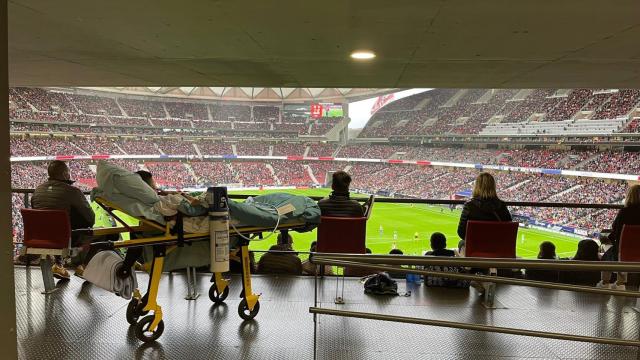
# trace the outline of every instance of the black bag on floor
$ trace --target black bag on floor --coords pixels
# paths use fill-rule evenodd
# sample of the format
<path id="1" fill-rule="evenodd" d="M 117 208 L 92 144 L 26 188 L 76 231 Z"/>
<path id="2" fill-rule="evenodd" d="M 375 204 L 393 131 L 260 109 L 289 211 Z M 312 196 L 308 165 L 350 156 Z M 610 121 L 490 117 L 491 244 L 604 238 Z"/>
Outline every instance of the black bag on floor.
<path id="1" fill-rule="evenodd" d="M 387 273 L 383 272 L 377 274 L 369 276 L 364 283 L 364 291 L 366 294 L 383 295 L 392 295 L 396 296 L 399 295 L 397 289 L 398 289 L 397 282 L 390 277 Z"/>

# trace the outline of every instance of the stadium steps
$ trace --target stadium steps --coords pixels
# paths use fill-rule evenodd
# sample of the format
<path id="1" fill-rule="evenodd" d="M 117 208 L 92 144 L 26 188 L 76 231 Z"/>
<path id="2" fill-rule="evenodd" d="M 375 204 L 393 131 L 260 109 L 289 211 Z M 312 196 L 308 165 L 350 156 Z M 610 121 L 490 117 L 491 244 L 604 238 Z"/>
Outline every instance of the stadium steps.
<path id="1" fill-rule="evenodd" d="M 513 190 L 519 188 L 528 183 L 532 181 L 530 180 L 524 180 L 524 181 L 517 183 L 511 186 L 504 190 L 509 190 L 507 191 Z"/>
<path id="2" fill-rule="evenodd" d="M 158 145 L 158 144 L 154 142 L 154 147 L 159 151 L 161 155 L 166 155 Z"/>
<path id="3" fill-rule="evenodd" d="M 166 107 L 164 102 L 162 102 L 162 107 L 165 113 L 166 118 L 169 119 L 171 118 L 171 115 L 169 113 L 167 108 Z"/>
<path id="4" fill-rule="evenodd" d="M 303 166 L 306 170 L 309 176 L 314 183 L 316 185 L 320 185 L 319 181 L 318 181 L 313 172 L 311 168 L 308 164 L 303 165 Z"/>
<path id="5" fill-rule="evenodd" d="M 211 112 L 211 108 L 209 104 L 206 104 L 206 105 L 208 120 L 212 121 L 213 119 L 212 113 Z"/>
<path id="6" fill-rule="evenodd" d="M 233 155 L 237 156 L 238 154 L 236 144 L 234 143 L 235 144 L 231 144 L 232 148 L 232 151 Z"/>
<path id="7" fill-rule="evenodd" d="M 507 101 L 511 100 L 512 101 L 522 101 L 526 99 L 534 90 L 535 89 L 522 89 L 511 99 L 507 100 Z M 509 114 L 504 114 L 507 115 Z"/>
<path id="8" fill-rule="evenodd" d="M 468 91 L 468 89 L 460 89 L 450 99 L 441 106 L 443 108 L 450 108 L 455 106 L 461 97 L 462 98 Z"/>
<path id="9" fill-rule="evenodd" d="M 304 157 L 308 156 L 308 154 L 310 151 L 310 147 L 308 144 L 305 148 L 305 150 L 303 154 L 303 156 L 306 156 Z"/>
<path id="10" fill-rule="evenodd" d="M 418 103 L 413 109 L 414 110 L 420 110 L 422 109 L 431 102 L 432 98 L 430 97 L 426 97 Z"/>
<path id="11" fill-rule="evenodd" d="M 128 155 L 128 154 L 117 142 L 113 142 L 113 143 L 123 154 Z"/>
<path id="12" fill-rule="evenodd" d="M 90 155 L 90 154 L 80 147 L 73 142 L 71 140 L 69 143 L 74 147 L 80 151 L 81 151 L 82 154 L 86 155 Z"/>
<path id="13" fill-rule="evenodd" d="M 347 165 L 343 170 L 343 171 L 348 172 L 351 170 L 352 166 L 353 165 Z"/>
<path id="14" fill-rule="evenodd" d="M 184 162 L 183 165 L 186 170 L 196 182 L 199 181 L 201 181 L 200 177 L 198 177 L 193 169 L 188 162 Z"/>
<path id="15" fill-rule="evenodd" d="M 269 148 L 268 154 L 269 156 L 273 156 L 273 150 L 274 146 L 272 145 L 270 145 Z M 272 126 L 274 125 L 272 124 L 271 124 Z"/>
<path id="16" fill-rule="evenodd" d="M 331 156 L 334 157 L 334 158 L 338 156 L 338 154 L 342 148 L 342 145 L 338 145 L 334 151 Z"/>
<path id="17" fill-rule="evenodd" d="M 601 154 L 597 153 L 592 156 L 575 165 L 573 168 L 574 169 L 579 169 L 590 163 L 598 158 Z"/>
<path id="18" fill-rule="evenodd" d="M 576 185 L 571 187 L 558 193 L 552 195 L 547 198 L 547 200 L 555 198 L 563 195 L 574 191 L 582 187 L 584 185 L 580 184 L 578 184 Z"/>
<path id="19" fill-rule="evenodd" d="M 129 117 L 129 116 L 125 110 L 121 105 L 119 102 L 119 97 L 118 99 L 116 96 L 115 101 L 121 112 L 124 116 L 125 117 Z"/>
<path id="20" fill-rule="evenodd" d="M 265 163 L 265 166 L 268 168 L 272 175 L 277 185 L 282 185 L 280 179 L 278 178 L 274 169 L 271 165 L 272 164 Z"/>
<path id="21" fill-rule="evenodd" d="M 200 156 L 202 156 L 202 154 L 199 148 L 195 142 L 192 143 L 192 144 L 195 150 L 197 155 Z"/>

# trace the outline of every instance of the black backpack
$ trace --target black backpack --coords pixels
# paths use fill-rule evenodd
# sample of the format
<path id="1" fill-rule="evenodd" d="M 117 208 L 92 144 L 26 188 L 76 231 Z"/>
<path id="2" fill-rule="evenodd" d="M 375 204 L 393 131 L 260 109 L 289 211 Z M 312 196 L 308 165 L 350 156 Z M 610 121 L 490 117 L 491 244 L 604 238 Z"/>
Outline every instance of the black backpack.
<path id="1" fill-rule="evenodd" d="M 398 289 L 397 282 L 390 277 L 387 273 L 383 272 L 367 277 L 364 283 L 364 291 L 366 294 L 383 295 L 392 295 L 396 296 L 399 295 L 397 289 Z"/>

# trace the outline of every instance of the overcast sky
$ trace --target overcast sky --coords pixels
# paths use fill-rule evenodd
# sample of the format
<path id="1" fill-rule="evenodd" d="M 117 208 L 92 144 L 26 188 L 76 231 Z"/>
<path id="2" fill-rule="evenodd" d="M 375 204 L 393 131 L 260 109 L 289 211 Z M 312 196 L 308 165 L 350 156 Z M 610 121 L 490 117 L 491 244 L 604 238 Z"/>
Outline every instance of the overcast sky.
<path id="1" fill-rule="evenodd" d="M 355 129 L 363 128 L 371 116 L 371 110 L 377 97 L 372 98 L 352 103 L 349 104 L 349 116 L 351 120 L 348 128 Z M 430 90 L 422 88 L 423 89 L 411 89 L 394 93 L 394 101 L 415 94 Z"/>

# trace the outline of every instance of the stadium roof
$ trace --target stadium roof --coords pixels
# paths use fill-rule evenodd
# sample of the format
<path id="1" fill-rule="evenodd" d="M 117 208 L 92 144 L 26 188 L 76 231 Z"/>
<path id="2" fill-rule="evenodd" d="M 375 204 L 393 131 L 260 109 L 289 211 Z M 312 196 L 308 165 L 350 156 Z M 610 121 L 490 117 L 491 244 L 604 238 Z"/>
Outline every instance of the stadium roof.
<path id="1" fill-rule="evenodd" d="M 358 1 L 331 0 L 317 1 L 284 0 L 272 1 L 150 1 L 14 0 L 8 2 L 9 22 L 9 75 L 11 85 L 74 86 L 181 86 L 185 84 L 204 86 L 264 86 L 296 88 L 323 87 L 355 88 L 478 87 L 490 88 L 573 87 L 617 88 L 640 87 L 640 0 L 567 0 L 551 1 L 529 0 L 432 0 L 396 1 L 380 0 Z M 369 62 L 355 61 L 348 56 L 353 50 L 374 50 L 378 57 Z"/>
<path id="2" fill-rule="evenodd" d="M 285 102 L 318 101 L 349 102 L 397 91 L 398 89 L 340 88 L 283 88 L 261 87 L 183 87 L 90 87 L 86 89 L 140 95 L 165 96 L 200 99 L 218 99 L 242 101 L 281 101 Z"/>

